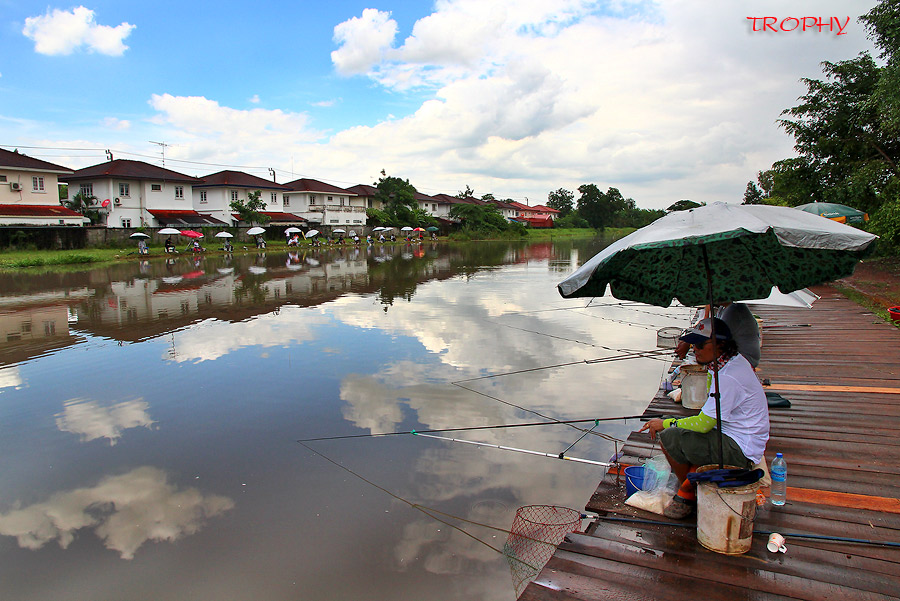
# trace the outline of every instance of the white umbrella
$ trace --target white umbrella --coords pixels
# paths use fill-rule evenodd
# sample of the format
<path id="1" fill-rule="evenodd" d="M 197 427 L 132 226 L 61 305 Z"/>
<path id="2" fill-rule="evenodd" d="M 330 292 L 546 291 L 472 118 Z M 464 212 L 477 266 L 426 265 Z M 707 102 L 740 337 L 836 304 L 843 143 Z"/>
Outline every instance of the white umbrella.
<path id="1" fill-rule="evenodd" d="M 158 231 L 158 234 L 163 235 L 180 235 L 180 231 L 174 228 L 167 227 L 162 229 Z"/>
<path id="2" fill-rule="evenodd" d="M 354 237 L 357 235 L 356 231 L 352 230 L 349 232 L 349 236 Z"/>
<path id="3" fill-rule="evenodd" d="M 315 236 L 319 234 L 319 231 L 314 229 L 310 229 L 312 230 L 307 231 L 306 235 L 307 239 Z"/>
<path id="4" fill-rule="evenodd" d="M 234 272 L 234 268 L 232 267 L 225 267 L 221 268 L 217 268 L 217 272 L 224 275 L 230 274 Z"/>
<path id="5" fill-rule="evenodd" d="M 347 232 L 343 229 L 339 229 L 341 228 L 332 230 L 334 234 L 335 233 L 343 233 Z"/>
<path id="6" fill-rule="evenodd" d="M 257 235 L 265 233 L 265 229 L 261 227 L 254 227 L 247 230 L 247 234 L 253 236 L 253 235 Z"/>
<path id="7" fill-rule="evenodd" d="M 302 231 L 299 228 L 295 227 L 291 226 L 293 227 L 288 227 L 285 231 L 285 233 L 298 233 Z"/>
<path id="8" fill-rule="evenodd" d="M 778 306 L 806 308 L 811 308 L 813 303 L 820 298 L 820 297 L 806 288 L 786 294 L 779 291 L 777 287 L 773 287 L 769 296 L 765 298 L 742 301 L 747 304 L 754 304 Z"/>
<path id="9" fill-rule="evenodd" d="M 147 234 L 139 232 L 136 232 L 132 234 L 131 233 L 130 238 L 148 238 L 151 237 Z"/>
<path id="10" fill-rule="evenodd" d="M 267 272 L 267 268 L 259 266 L 251 266 L 247 268 L 249 272 L 256 275 L 260 275 L 265 273 Z"/>
<path id="11" fill-rule="evenodd" d="M 215 233 L 215 237 L 220 238 L 232 238 L 233 236 L 231 233 L 222 231 L 216 234 Z"/>
<path id="12" fill-rule="evenodd" d="M 385 228 L 384 228 L 380 226 L 373 228 L 373 230 L 371 231 L 376 232 L 383 231 Z"/>
<path id="13" fill-rule="evenodd" d="M 405 226 L 407 227 L 402 227 L 400 231 L 413 231 L 414 228 L 413 228 L 409 226 Z"/>

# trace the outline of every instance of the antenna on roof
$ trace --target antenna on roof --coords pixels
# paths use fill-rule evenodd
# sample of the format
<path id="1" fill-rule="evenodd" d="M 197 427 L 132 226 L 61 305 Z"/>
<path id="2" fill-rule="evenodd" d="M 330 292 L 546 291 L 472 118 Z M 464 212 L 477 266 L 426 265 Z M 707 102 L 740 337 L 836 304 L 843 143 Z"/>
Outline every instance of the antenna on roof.
<path id="1" fill-rule="evenodd" d="M 165 164 L 165 149 L 167 146 L 171 146 L 172 145 L 162 142 L 149 141 L 149 142 L 160 146 L 161 147 L 162 161 L 162 165 L 164 168 Z"/>
<path id="2" fill-rule="evenodd" d="M 105 151 L 108 162 L 112 162 L 113 160 L 113 152 L 112 154 L 111 150 L 108 149 Z"/>
<path id="3" fill-rule="evenodd" d="M 272 177 L 273 181 L 273 182 L 277 183 L 276 180 L 276 174 L 274 169 L 272 168 L 268 168 L 268 170 Z"/>

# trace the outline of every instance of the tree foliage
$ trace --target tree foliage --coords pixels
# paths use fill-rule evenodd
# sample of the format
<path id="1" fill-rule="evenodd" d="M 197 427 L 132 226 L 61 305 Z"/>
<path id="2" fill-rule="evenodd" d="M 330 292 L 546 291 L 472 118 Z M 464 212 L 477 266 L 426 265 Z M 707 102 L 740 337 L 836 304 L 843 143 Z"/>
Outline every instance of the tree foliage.
<path id="1" fill-rule="evenodd" d="M 574 210 L 574 193 L 564 188 L 560 188 L 555 191 L 549 192 L 548 197 L 547 206 L 560 211 L 559 215 L 560 219 L 565 217 Z"/>
<path id="2" fill-rule="evenodd" d="M 262 195 L 260 190 L 247 193 L 248 199 L 246 203 L 240 199 L 229 202 L 229 207 L 239 215 L 240 220 L 248 223 L 252 225 L 264 225 L 270 221 L 270 217 L 261 213 L 266 207 L 266 203 L 260 199 Z"/>
<path id="3" fill-rule="evenodd" d="M 398 177 L 389 176 L 382 169 L 380 179 L 374 183 L 376 188 L 375 199 L 384 208 L 379 212 L 373 212 L 369 215 L 380 213 L 377 220 L 383 225 L 398 227 L 410 225 L 420 225 L 421 215 L 417 214 L 418 206 L 415 196 L 417 190 L 408 180 L 404 180 Z"/>
<path id="4" fill-rule="evenodd" d="M 87 195 L 82 192 L 77 192 L 72 199 L 64 199 L 60 202 L 67 208 L 77 212 L 90 219 L 91 223 L 96 225 L 100 220 L 100 215 L 99 211 L 93 208 L 97 204 L 98 198 L 93 195 Z"/>

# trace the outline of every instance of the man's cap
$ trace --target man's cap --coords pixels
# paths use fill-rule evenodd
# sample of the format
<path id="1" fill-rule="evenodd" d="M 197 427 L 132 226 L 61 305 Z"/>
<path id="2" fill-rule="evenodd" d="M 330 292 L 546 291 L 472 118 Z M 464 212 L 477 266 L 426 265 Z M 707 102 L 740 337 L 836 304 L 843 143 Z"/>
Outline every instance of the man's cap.
<path id="1" fill-rule="evenodd" d="M 695 325 L 689 328 L 681 335 L 680 340 L 691 344 L 700 346 L 704 344 L 712 337 L 712 318 L 706 318 Z M 730 329 L 726 323 L 718 318 L 714 318 L 715 322 L 716 339 L 721 340 L 732 340 L 732 335 Z"/>

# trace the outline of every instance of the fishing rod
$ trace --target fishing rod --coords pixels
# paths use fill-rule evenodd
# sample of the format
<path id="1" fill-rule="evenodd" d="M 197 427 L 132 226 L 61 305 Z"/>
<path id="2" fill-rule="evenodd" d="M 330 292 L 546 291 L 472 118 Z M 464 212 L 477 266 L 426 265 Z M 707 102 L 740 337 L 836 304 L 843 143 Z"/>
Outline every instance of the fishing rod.
<path id="1" fill-rule="evenodd" d="M 454 442 L 469 444 L 477 446 L 494 448 L 497 449 L 564 460 L 606 467 L 613 467 L 616 463 L 603 462 L 568 456 L 563 453 L 556 454 L 539 451 L 518 448 L 475 441 L 438 436 L 431 434 L 424 434 L 413 431 L 412 434 L 425 437 Z"/>
<path id="2" fill-rule="evenodd" d="M 333 440 L 341 440 L 359 438 L 370 438 L 400 435 L 482 430 L 539 426 L 586 423 L 592 422 L 596 424 L 600 422 L 634 419 L 662 417 L 662 415 L 645 415 L 622 416 L 590 419 L 564 420 L 481 426 L 460 427 L 437 429 L 402 431 L 332 436 L 320 437 L 296 440 L 300 443 Z M 582 430 L 586 432 L 591 432 L 591 430 Z"/>

